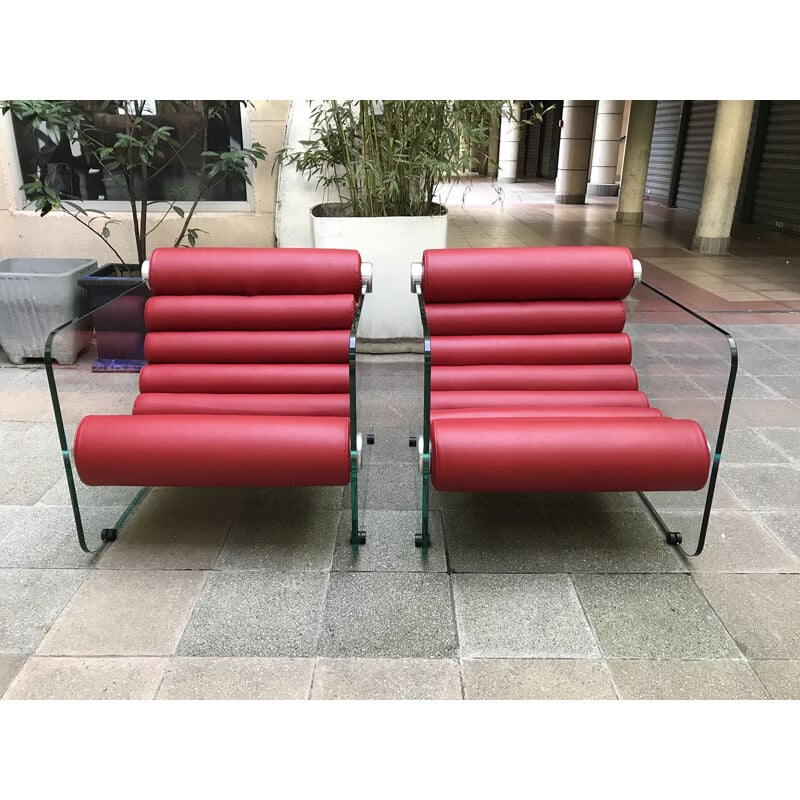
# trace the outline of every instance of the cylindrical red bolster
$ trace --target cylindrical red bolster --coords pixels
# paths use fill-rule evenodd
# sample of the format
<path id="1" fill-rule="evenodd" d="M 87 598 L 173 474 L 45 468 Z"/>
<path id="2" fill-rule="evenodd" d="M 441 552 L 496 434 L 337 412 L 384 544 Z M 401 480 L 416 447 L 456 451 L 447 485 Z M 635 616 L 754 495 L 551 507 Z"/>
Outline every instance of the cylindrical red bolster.
<path id="1" fill-rule="evenodd" d="M 658 408 L 639 406 L 534 406 L 504 407 L 487 407 L 439 409 L 431 410 L 431 420 L 448 418 L 469 419 L 483 419 L 506 418 L 516 419 L 527 418 L 662 418 L 662 413 Z"/>
<path id="2" fill-rule="evenodd" d="M 559 390 L 622 390 L 633 391 L 638 389 L 637 374 L 631 365 L 520 365 L 436 366 L 431 369 L 431 391 L 488 390 L 521 390 L 536 391 Z"/>
<path id="3" fill-rule="evenodd" d="M 346 293 L 358 296 L 361 291 L 361 259 L 358 251 L 317 248 L 196 248 L 158 248 L 151 254 L 149 284 L 154 294 L 191 295 L 216 294 L 251 295 L 290 294 L 335 294 Z"/>
<path id="4" fill-rule="evenodd" d="M 516 408 L 530 406 L 613 406 L 628 407 L 635 406 L 648 407 L 649 402 L 645 394 L 639 391 L 583 391 L 567 390 L 565 391 L 437 391 L 431 393 L 431 409 L 501 407 Z"/>
<path id="5" fill-rule="evenodd" d="M 519 300 L 604 300 L 625 298 L 633 286 L 633 268 L 631 252 L 626 248 L 610 246 L 570 246 L 566 247 L 498 248 L 473 248 L 426 250 L 423 255 L 424 269 L 422 287 L 426 303 Z"/>
<path id="6" fill-rule="evenodd" d="M 440 419 L 431 424 L 431 479 L 437 489 L 455 491 L 680 491 L 701 489 L 705 485 L 710 466 L 710 452 L 702 429 L 695 421 L 663 419 Z"/>
<path id="7" fill-rule="evenodd" d="M 547 364 L 551 365 L 612 364 L 630 364 L 632 352 L 629 335 L 622 333 L 588 333 L 584 334 L 455 336 L 435 336 L 431 342 L 432 365 L 504 365 Z"/>
<path id="8" fill-rule="evenodd" d="M 626 320 L 625 304 L 619 300 L 571 301 L 543 301 L 521 302 L 426 303 L 425 310 L 431 336 L 454 335 L 512 334 L 604 333 L 617 333 L 622 331 Z"/>
<path id="9" fill-rule="evenodd" d="M 232 295 L 180 296 L 161 295 L 149 298 L 145 308 L 145 320 L 149 331 L 269 331 L 350 329 L 354 314 L 355 300 L 352 294 L 322 295 L 236 296 Z"/>
<path id="10" fill-rule="evenodd" d="M 326 393 L 337 394 L 349 393 L 349 369 L 347 364 L 157 364 L 144 366 L 139 375 L 139 388 L 142 393 L 174 393 L 293 394 Z"/>
<path id="11" fill-rule="evenodd" d="M 350 480 L 349 418 L 188 415 L 175 415 L 89 416 L 83 419 L 76 432 L 74 452 L 76 466 L 81 480 L 88 485 L 163 486 L 285 486 L 346 485 Z"/>
<path id="12" fill-rule="evenodd" d="M 132 414 L 234 414 L 308 416 L 350 416 L 349 394 L 225 394 L 150 393 L 137 396 L 134 402 Z"/>
<path id="13" fill-rule="evenodd" d="M 349 330 L 313 331 L 216 331 L 160 332 L 148 333 L 145 339 L 145 358 L 150 364 L 170 363 L 340 363 L 349 361 Z"/>

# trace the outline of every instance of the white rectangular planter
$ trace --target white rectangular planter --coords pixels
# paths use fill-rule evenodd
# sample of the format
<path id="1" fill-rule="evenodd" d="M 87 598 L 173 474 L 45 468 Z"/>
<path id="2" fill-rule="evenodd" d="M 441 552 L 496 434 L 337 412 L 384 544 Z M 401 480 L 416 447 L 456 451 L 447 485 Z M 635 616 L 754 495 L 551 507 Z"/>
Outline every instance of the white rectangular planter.
<path id="1" fill-rule="evenodd" d="M 86 290 L 77 286 L 78 278 L 98 267 L 95 260 L 72 258 L 9 258 L 0 260 L 0 345 L 12 363 L 21 365 L 25 358 L 42 358 L 47 337 L 53 329 L 75 318 L 86 311 Z M 81 348 L 86 343 L 79 339 L 62 337 L 63 347 L 52 354 L 59 363 L 74 363 Z"/>
<path id="2" fill-rule="evenodd" d="M 373 263 L 373 292 L 366 297 L 359 327 L 359 338 L 378 341 L 418 339 L 422 337 L 418 302 L 410 287 L 410 267 L 412 262 L 420 262 L 425 249 L 446 247 L 447 215 L 404 217 L 319 217 L 311 214 L 314 246 L 322 248 L 358 249 L 363 261 Z"/>

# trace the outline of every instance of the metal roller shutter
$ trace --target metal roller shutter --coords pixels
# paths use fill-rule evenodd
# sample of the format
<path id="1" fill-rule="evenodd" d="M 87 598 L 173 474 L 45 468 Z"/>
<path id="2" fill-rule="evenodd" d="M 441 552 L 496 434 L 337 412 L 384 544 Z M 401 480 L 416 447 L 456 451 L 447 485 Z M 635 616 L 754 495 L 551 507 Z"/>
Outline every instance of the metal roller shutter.
<path id="1" fill-rule="evenodd" d="M 753 223 L 800 232 L 800 101 L 774 101 L 770 102 L 769 113 L 760 166 L 756 181 L 752 212 Z"/>
<path id="2" fill-rule="evenodd" d="M 555 180 L 557 174 L 558 156 L 560 141 L 560 133 L 559 122 L 562 116 L 563 108 L 563 101 L 543 100 L 545 108 L 556 106 L 544 114 L 539 143 L 538 177 L 550 180 Z"/>
<path id="3" fill-rule="evenodd" d="M 645 188 L 645 200 L 667 204 L 669 199 L 670 184 L 680 123 L 682 101 L 658 101 L 656 111 L 655 121 Z"/>
<path id="4" fill-rule="evenodd" d="M 692 101 L 688 123 L 685 145 L 682 158 L 675 205 L 679 208 L 698 211 L 700 207 L 707 164 L 715 117 L 717 100 L 711 101 Z"/>

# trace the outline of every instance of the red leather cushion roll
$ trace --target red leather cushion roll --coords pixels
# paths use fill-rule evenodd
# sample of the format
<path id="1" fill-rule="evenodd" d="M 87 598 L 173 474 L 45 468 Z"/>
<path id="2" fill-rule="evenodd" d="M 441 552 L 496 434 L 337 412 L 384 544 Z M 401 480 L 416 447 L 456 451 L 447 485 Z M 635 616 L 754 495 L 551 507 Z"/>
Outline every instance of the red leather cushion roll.
<path id="1" fill-rule="evenodd" d="M 150 363 L 325 363 L 347 362 L 349 355 L 349 331 L 345 330 L 321 331 L 226 331 L 157 332 L 148 333 L 145 339 L 145 358 Z"/>
<path id="2" fill-rule="evenodd" d="M 426 303 L 425 310 L 431 336 L 450 335 L 506 334 L 617 333 L 622 331 L 626 320 L 625 304 L 619 300 L 573 301 L 544 301 L 522 302 Z"/>
<path id="3" fill-rule="evenodd" d="M 281 294 L 333 294 L 348 293 L 356 296 L 361 293 L 361 260 L 358 251 L 317 248 L 196 248 L 158 248 L 151 254 L 149 284 L 154 294 L 196 295 L 211 294 L 256 295 Z"/>
<path id="4" fill-rule="evenodd" d="M 132 410 L 132 414 L 228 414 L 314 416 L 350 416 L 349 394 L 225 394 L 147 393 L 136 396 Z"/>
<path id="5" fill-rule="evenodd" d="M 247 331 L 270 330 L 319 330 L 350 329 L 356 303 L 352 294 L 337 295 L 312 295 L 244 296 L 226 295 L 190 296 L 156 296 L 149 299 L 145 309 L 145 320 L 148 331 L 195 331 L 228 330 Z"/>
<path id="6" fill-rule="evenodd" d="M 569 365 L 592 364 L 630 364 L 632 352 L 629 335 L 622 333 L 588 333 L 580 334 L 445 336 L 432 337 L 431 344 L 432 365 L 493 365 L 556 364 Z"/>
<path id="7" fill-rule="evenodd" d="M 424 268 L 422 288 L 426 303 L 513 300 L 554 300 L 569 299 L 592 300 L 625 299 L 633 286 L 633 269 L 631 252 L 626 248 L 609 246 L 568 246 L 564 247 L 502 248 L 473 248 L 426 250 L 423 255 Z"/>
<path id="8" fill-rule="evenodd" d="M 349 389 L 349 369 L 347 364 L 159 364 L 145 366 L 139 374 L 139 387 L 141 392 L 172 393 L 221 393 L 244 394 L 267 393 L 347 393 Z"/>
<path id="9" fill-rule="evenodd" d="M 74 454 L 80 479 L 87 485 L 170 486 L 277 486 L 344 485 L 349 482 L 349 419 L 332 417 L 179 415 L 89 416 L 84 418 L 76 431 Z"/>
<path id="10" fill-rule="evenodd" d="M 565 391 L 439 391 L 431 393 L 431 409 L 501 407 L 554 406 L 617 406 L 626 407 L 637 406 L 648 407 L 649 403 L 645 393 L 638 391 L 582 391 L 569 390 Z"/>
<path id="11" fill-rule="evenodd" d="M 634 367 L 627 365 L 518 365 L 436 366 L 431 369 L 431 391 L 486 390 L 522 390 L 535 391 L 558 390 L 638 390 L 638 380 Z"/>
<path id="12" fill-rule="evenodd" d="M 537 406 L 503 407 L 491 407 L 439 409 L 431 411 L 431 419 L 460 418 L 484 419 L 499 418 L 598 418 L 662 418 L 662 413 L 658 408 L 638 406 L 625 407 L 621 406 Z"/>
<path id="13" fill-rule="evenodd" d="M 441 419 L 431 424 L 431 474 L 433 485 L 440 490 L 463 491 L 680 491 L 701 489 L 706 481 L 710 465 L 710 454 L 704 433 L 696 421 L 664 419 L 495 419 Z"/>

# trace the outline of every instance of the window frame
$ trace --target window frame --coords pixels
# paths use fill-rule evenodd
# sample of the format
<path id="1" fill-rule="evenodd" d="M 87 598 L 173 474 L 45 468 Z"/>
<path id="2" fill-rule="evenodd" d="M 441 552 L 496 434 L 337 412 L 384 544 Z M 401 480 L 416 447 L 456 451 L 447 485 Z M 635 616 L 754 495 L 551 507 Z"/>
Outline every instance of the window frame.
<path id="1" fill-rule="evenodd" d="M 17 211 L 36 213 L 20 187 L 30 179 L 22 174 L 12 113 L 2 114 L 8 150 L 7 161 L 12 182 L 11 195 Z M 245 182 L 246 199 L 234 201 L 215 200 L 199 202 L 194 214 L 213 213 L 253 213 L 255 209 L 254 177 L 255 173 L 255 165 L 247 164 L 247 172 L 250 182 Z M 70 200 L 83 209 L 93 209 L 113 214 L 132 213 L 130 203 L 125 201 L 93 200 Z M 242 143 L 243 148 L 251 148 L 252 142 L 251 121 L 247 103 L 241 101 Z M 169 201 L 153 201 L 148 207 L 156 213 L 166 211 Z M 191 208 L 192 201 L 184 200 L 174 203 L 188 213 Z M 59 210 L 50 213 L 61 214 L 67 213 Z"/>

